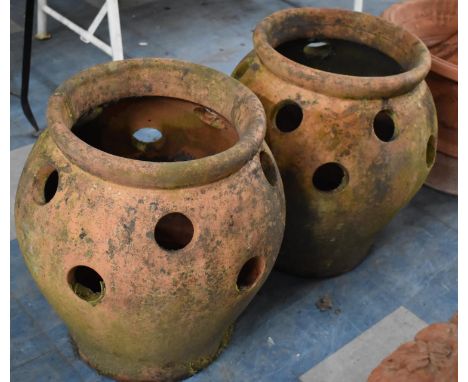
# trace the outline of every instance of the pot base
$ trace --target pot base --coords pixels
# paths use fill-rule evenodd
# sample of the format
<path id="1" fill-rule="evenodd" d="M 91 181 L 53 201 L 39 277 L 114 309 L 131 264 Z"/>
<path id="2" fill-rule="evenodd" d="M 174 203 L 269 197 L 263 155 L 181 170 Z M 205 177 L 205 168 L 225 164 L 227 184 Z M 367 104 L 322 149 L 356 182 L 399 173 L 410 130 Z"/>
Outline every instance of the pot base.
<path id="1" fill-rule="evenodd" d="M 374 239 L 374 235 L 364 240 L 353 240 L 352 236 L 345 237 L 337 243 L 336 241 L 330 245 L 324 240 L 319 243 L 315 241 L 299 246 L 294 246 L 290 243 L 300 243 L 299 236 L 295 236 L 288 242 L 284 242 L 276 263 L 275 268 L 280 271 L 300 277 L 313 278 L 318 279 L 336 277 L 351 271 L 362 263 L 372 251 Z M 302 236 L 314 237 L 312 233 L 307 231 L 301 230 Z"/>
<path id="2" fill-rule="evenodd" d="M 160 368 L 156 367 L 151 369 L 144 365 L 138 366 L 137 362 L 133 361 L 131 366 L 133 370 L 142 370 L 138 376 L 134 373 L 128 374 L 123 371 L 122 360 L 116 358 L 114 362 L 110 361 L 106 354 L 106 364 L 112 363 L 118 366 L 117 370 L 113 371 L 108 368 L 105 371 L 101 366 L 101 361 L 92 359 L 85 354 L 79 346 L 75 339 L 70 335 L 71 340 L 76 352 L 83 361 L 91 367 L 95 369 L 101 375 L 112 378 L 120 382 L 147 382 L 176 381 L 190 377 L 205 368 L 215 360 L 229 344 L 233 331 L 234 325 L 232 323 L 224 333 L 216 351 L 192 361 L 187 361 L 186 363 L 177 365 L 173 364 L 165 368 Z"/>

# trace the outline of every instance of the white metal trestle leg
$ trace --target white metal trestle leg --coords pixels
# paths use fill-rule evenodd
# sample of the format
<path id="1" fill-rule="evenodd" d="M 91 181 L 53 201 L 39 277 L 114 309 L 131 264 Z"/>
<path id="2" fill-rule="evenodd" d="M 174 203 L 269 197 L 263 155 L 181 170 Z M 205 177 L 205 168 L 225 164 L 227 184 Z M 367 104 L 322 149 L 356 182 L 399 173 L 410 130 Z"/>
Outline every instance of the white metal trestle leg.
<path id="1" fill-rule="evenodd" d="M 47 29 L 47 16 L 43 9 L 47 4 L 47 0 L 37 0 L 38 7 L 37 10 L 37 33 L 34 38 L 41 40 L 45 40 L 50 38 L 50 34 L 48 34 Z"/>
<path id="2" fill-rule="evenodd" d="M 353 10 L 358 12 L 362 12 L 363 10 L 363 0 L 354 0 L 354 3 Z"/>
<path id="3" fill-rule="evenodd" d="M 120 22 L 118 0 L 106 0 L 87 30 L 81 27 L 59 13 L 48 5 L 46 0 L 38 0 L 37 23 L 37 33 L 36 38 L 41 39 L 51 38 L 47 31 L 47 15 L 58 21 L 79 35 L 81 40 L 86 43 L 90 43 L 103 51 L 115 60 L 119 60 L 123 59 L 123 49 Z M 108 23 L 110 45 L 105 43 L 93 35 L 106 15 Z"/>
<path id="4" fill-rule="evenodd" d="M 110 42 L 112 49 L 113 60 L 119 60 L 123 59 L 123 51 L 120 21 L 119 13 L 118 0 L 106 0 L 109 31 L 110 37 Z"/>

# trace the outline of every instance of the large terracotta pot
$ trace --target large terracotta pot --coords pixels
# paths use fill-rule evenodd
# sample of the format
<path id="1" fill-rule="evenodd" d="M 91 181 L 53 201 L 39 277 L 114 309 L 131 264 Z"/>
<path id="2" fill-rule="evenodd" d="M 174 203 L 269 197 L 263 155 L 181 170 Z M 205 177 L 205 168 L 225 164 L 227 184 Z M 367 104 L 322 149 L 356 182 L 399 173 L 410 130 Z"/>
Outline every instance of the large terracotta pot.
<path id="1" fill-rule="evenodd" d="M 432 56 L 432 64 L 431 71 L 426 79 L 435 101 L 439 123 L 438 140 L 438 153 L 435 165 L 426 183 L 435 188 L 453 194 L 457 194 L 458 168 L 457 164 L 458 148 L 458 0 L 410 0 L 398 3 L 385 10 L 382 17 L 402 27 L 418 36 L 430 49 Z"/>
<path id="2" fill-rule="evenodd" d="M 253 35 L 254 51 L 243 58 L 232 75 L 253 90 L 263 103 L 267 117 L 267 142 L 274 155 L 282 176 L 286 194 L 287 210 L 285 237 L 277 263 L 279 269 L 305 276 L 332 276 L 351 270 L 366 257 L 376 235 L 413 196 L 424 182 L 434 162 L 437 132 L 437 122 L 433 99 L 424 79 L 430 67 L 430 55 L 423 43 L 414 36 L 386 21 L 370 15 L 341 10 L 304 8 L 282 10 L 271 15 L 258 24 Z M 363 77 L 339 74 L 324 71 L 300 64 L 279 53 L 275 48 L 284 43 L 302 38 L 339 39 L 351 41 L 375 48 L 392 58 L 403 68 L 403 73 L 382 77 Z"/>
<path id="3" fill-rule="evenodd" d="M 48 127 L 34 146 L 21 176 L 15 207 L 18 241 L 31 274 L 50 303 L 67 325 L 82 357 L 102 373 L 124 381 L 174 380 L 194 373 L 211 362 L 227 343 L 232 324 L 258 291 L 273 267 L 283 236 L 285 209 L 281 179 L 271 153 L 263 141 L 266 127 L 263 107 L 253 93 L 232 78 L 205 67 L 172 60 L 140 59 L 103 64 L 81 72 L 61 85 L 51 97 L 48 110 Z M 170 151 L 182 140 L 181 161 L 174 158 L 162 163 L 146 156 L 143 149 L 133 141 L 141 127 L 162 129 L 164 140 L 158 143 Z M 101 118 L 89 131 L 70 131 L 101 111 Z M 221 150 L 210 143 L 214 138 L 225 143 Z M 200 137 L 199 130 L 209 135 L 209 139 Z"/>

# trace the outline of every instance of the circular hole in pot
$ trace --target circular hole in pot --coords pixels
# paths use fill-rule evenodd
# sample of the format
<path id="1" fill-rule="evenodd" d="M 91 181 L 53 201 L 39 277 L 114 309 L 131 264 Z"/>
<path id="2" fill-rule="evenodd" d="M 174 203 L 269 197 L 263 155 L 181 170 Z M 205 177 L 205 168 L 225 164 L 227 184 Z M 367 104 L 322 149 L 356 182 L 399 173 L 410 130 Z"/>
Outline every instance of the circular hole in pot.
<path id="1" fill-rule="evenodd" d="M 426 162 L 428 167 L 432 166 L 435 160 L 436 153 L 435 140 L 435 136 L 431 135 L 428 140 L 426 150 Z"/>
<path id="2" fill-rule="evenodd" d="M 309 57 L 318 57 L 322 59 L 323 59 L 329 56 L 332 52 L 332 48 L 330 43 L 326 41 L 311 41 L 313 42 L 309 42 L 304 46 L 303 51 L 304 54 Z"/>
<path id="3" fill-rule="evenodd" d="M 256 256 L 251 258 L 244 264 L 239 273 L 237 279 L 237 287 L 239 291 L 245 290 L 252 287 L 260 277 L 264 270 L 265 266 L 265 262 L 264 258 L 260 256 Z"/>
<path id="4" fill-rule="evenodd" d="M 169 213 L 161 218 L 156 225 L 155 230 L 155 240 L 160 247 L 166 250 L 179 250 L 187 246 L 192 240 L 194 232 L 194 228 L 192 223 L 188 217 L 181 213 Z"/>
<path id="5" fill-rule="evenodd" d="M 73 126 L 72 131 L 78 138 L 97 149 L 113 155 L 131 159 L 152 162 L 175 162 L 195 160 L 220 153 L 229 149 L 238 142 L 239 136 L 235 126 L 222 115 L 217 112 L 202 105 L 176 98 L 157 96 L 144 96 L 142 97 L 129 97 L 97 106 L 83 114 Z"/>
<path id="6" fill-rule="evenodd" d="M 131 141 L 134 148 L 136 148 L 140 153 L 150 155 L 152 151 L 156 153 L 162 146 L 164 142 L 162 132 L 155 128 L 144 127 L 135 131 L 132 135 Z"/>
<path id="7" fill-rule="evenodd" d="M 132 136 L 135 140 L 136 141 L 144 144 L 148 144 L 155 143 L 161 140 L 163 136 L 161 132 L 158 129 L 145 127 L 139 129 L 132 134 Z"/>
<path id="8" fill-rule="evenodd" d="M 396 130 L 394 122 L 390 111 L 386 110 L 382 110 L 377 113 L 374 119 L 373 124 L 374 133 L 381 141 L 386 142 L 392 141 L 396 136 Z"/>
<path id="9" fill-rule="evenodd" d="M 272 159 L 271 159 L 270 155 L 263 151 L 261 152 L 260 153 L 260 161 L 263 172 L 268 182 L 273 186 L 275 186 L 277 182 L 277 175 L 275 166 Z"/>
<path id="10" fill-rule="evenodd" d="M 47 203 L 51 201 L 57 192 L 59 179 L 58 171 L 54 170 L 48 177 L 45 183 L 44 190 L 44 197 L 45 203 Z"/>
<path id="11" fill-rule="evenodd" d="M 104 296 L 105 290 L 105 285 L 103 279 L 96 271 L 89 267 L 85 266 L 76 266 L 69 271 L 68 278 L 68 282 L 72 290 L 77 296 L 93 305 L 94 305 L 101 301 Z"/>
<path id="12" fill-rule="evenodd" d="M 333 162 L 329 162 L 318 167 L 313 176 L 313 184 L 315 188 L 321 191 L 328 192 L 334 191 L 342 188 L 346 184 L 347 178 L 346 170 L 340 164 Z"/>
<path id="13" fill-rule="evenodd" d="M 34 198 L 38 204 L 44 205 L 50 202 L 54 197 L 58 189 L 59 181 L 59 174 L 57 170 L 51 165 L 47 165 L 39 170 L 35 177 L 34 184 L 35 191 L 34 192 Z"/>
<path id="14" fill-rule="evenodd" d="M 275 116 L 275 123 L 277 128 L 283 132 L 291 132 L 299 127 L 303 119 L 303 113 L 301 107 L 295 102 L 289 100 L 281 103 L 277 108 Z"/>

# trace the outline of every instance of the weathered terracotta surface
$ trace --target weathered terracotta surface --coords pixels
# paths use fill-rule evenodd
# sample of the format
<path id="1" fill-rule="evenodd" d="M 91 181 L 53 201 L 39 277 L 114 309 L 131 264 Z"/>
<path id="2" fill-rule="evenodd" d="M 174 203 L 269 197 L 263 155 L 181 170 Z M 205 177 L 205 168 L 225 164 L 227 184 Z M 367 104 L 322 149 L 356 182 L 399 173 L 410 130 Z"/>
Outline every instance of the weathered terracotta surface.
<path id="1" fill-rule="evenodd" d="M 454 382 L 458 381 L 458 316 L 457 314 L 447 323 L 438 323 L 430 325 L 419 332 L 413 341 L 403 344 L 389 356 L 383 360 L 377 368 L 373 370 L 368 379 L 368 382 Z"/>
<path id="2" fill-rule="evenodd" d="M 285 237 L 277 264 L 280 269 L 304 276 L 330 276 L 351 270 L 365 258 L 373 242 L 375 234 L 408 202 L 422 185 L 433 164 L 437 133 L 437 123 L 433 99 L 424 79 L 430 67 L 430 54 L 422 42 L 412 35 L 388 22 L 370 15 L 330 9 L 299 8 L 280 11 L 266 18 L 256 27 L 254 35 L 254 50 L 242 60 L 232 75 L 253 90 L 263 103 L 267 117 L 267 142 L 273 153 L 283 178 L 287 203 L 287 219 Z M 404 73 L 383 77 L 357 77 L 326 72 L 301 65 L 283 56 L 274 49 L 281 43 L 303 37 L 334 38 L 353 41 L 376 48 L 396 60 L 404 69 Z M 341 184 L 332 191 L 327 192 L 317 189 L 313 182 L 317 169 L 328 162 L 335 162 L 343 173 Z M 292 101 L 301 107 L 303 116 L 299 126 L 291 132 L 280 131 L 276 124 L 277 113 L 283 105 Z M 373 128 L 374 117 L 382 110 L 387 111 L 394 124 L 395 135 L 388 141 L 379 140 Z"/>
<path id="3" fill-rule="evenodd" d="M 458 158 L 458 0 L 410 0 L 398 3 L 385 10 L 382 17 L 404 28 L 418 36 L 430 49 L 432 57 L 432 64 L 431 71 L 426 80 L 432 93 L 436 106 L 439 124 L 438 141 L 438 151 L 444 155 L 453 158 Z M 431 174 L 428 184 L 437 189 L 457 195 L 457 191 L 453 192 L 452 179 L 455 174 L 450 172 L 445 179 Z M 449 159 L 456 168 L 456 159 Z M 436 161 L 434 172 L 440 164 Z"/>
<path id="4" fill-rule="evenodd" d="M 231 78 L 208 68 L 174 60 L 138 59 L 104 64 L 79 73 L 59 87 L 50 99 L 48 111 L 48 127 L 36 143 L 26 163 L 18 188 L 15 210 L 18 240 L 29 270 L 45 296 L 67 325 L 82 357 L 101 372 L 123 381 L 152 381 L 173 380 L 192 374 L 209 364 L 227 343 L 233 322 L 252 299 L 271 271 L 279 249 L 284 229 L 285 207 L 281 180 L 270 151 L 263 141 L 266 127 L 263 106 L 249 90 Z M 152 95 L 183 99 L 213 110 L 232 124 L 240 137 L 233 146 L 219 153 L 190 161 L 162 163 L 136 160 L 109 154 L 83 142 L 69 130 L 81 114 L 103 103 L 128 97 Z M 163 249 L 156 241 L 158 221 L 166 242 L 188 239 L 188 245 L 178 250 Z M 193 229 L 177 220 L 162 225 L 162 218 L 171 213 L 183 214 L 190 220 Z M 54 170 L 58 171 L 58 186 L 55 194 L 46 180 Z M 88 274 L 79 266 L 86 266 L 98 273 L 102 280 Z M 95 287 L 85 288 L 92 280 Z"/>

